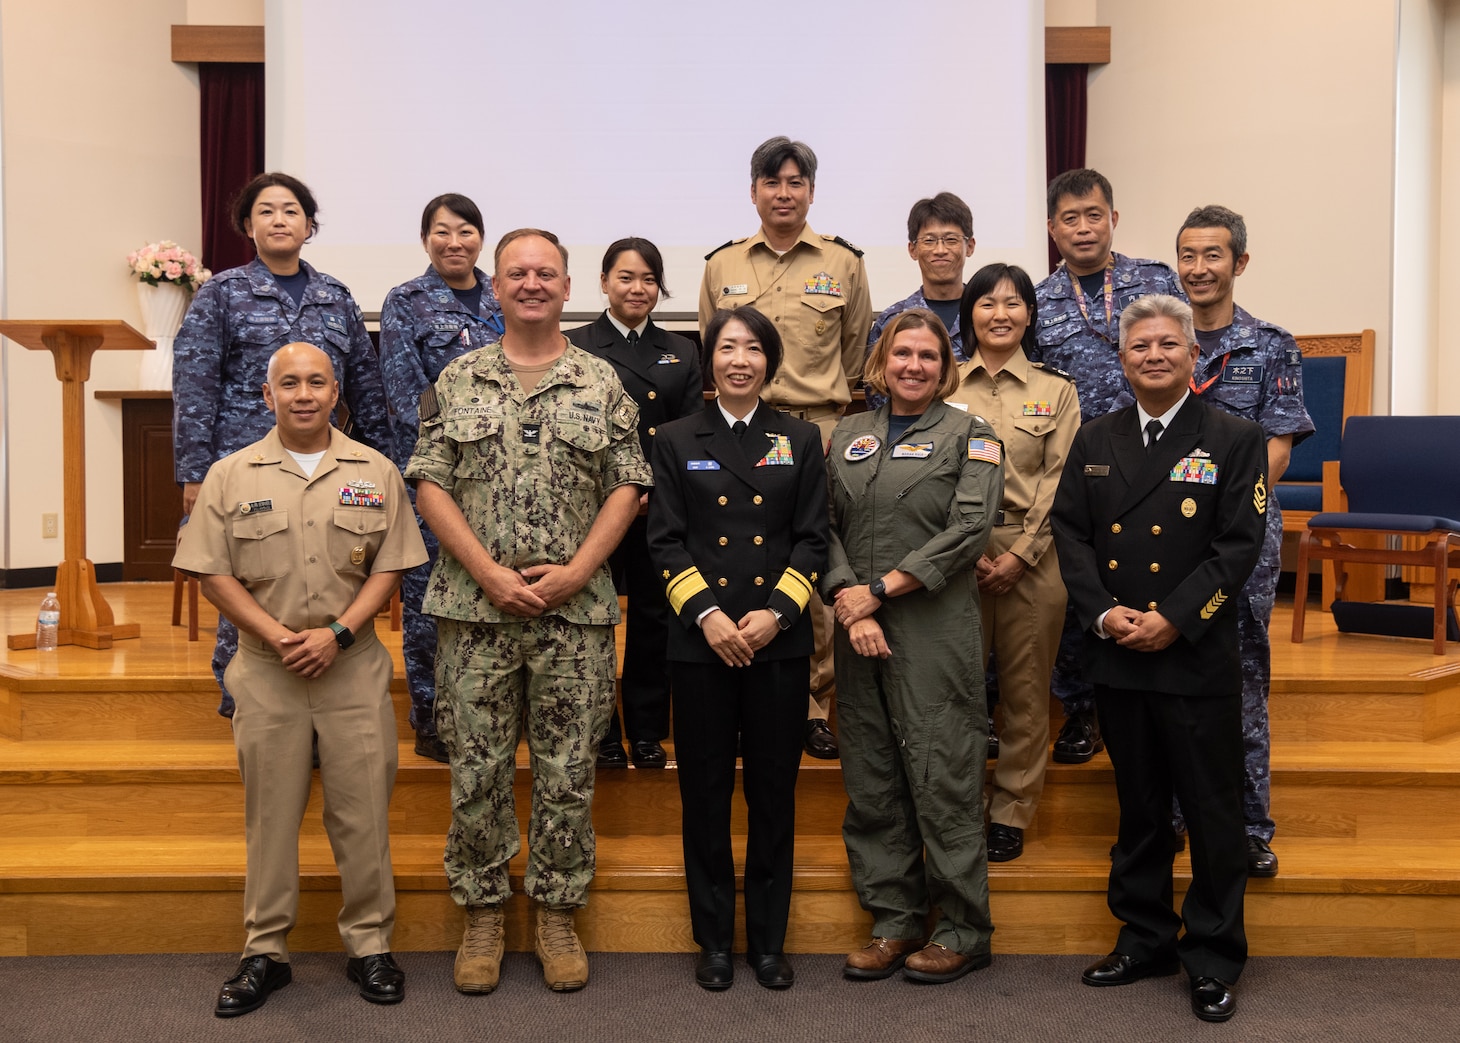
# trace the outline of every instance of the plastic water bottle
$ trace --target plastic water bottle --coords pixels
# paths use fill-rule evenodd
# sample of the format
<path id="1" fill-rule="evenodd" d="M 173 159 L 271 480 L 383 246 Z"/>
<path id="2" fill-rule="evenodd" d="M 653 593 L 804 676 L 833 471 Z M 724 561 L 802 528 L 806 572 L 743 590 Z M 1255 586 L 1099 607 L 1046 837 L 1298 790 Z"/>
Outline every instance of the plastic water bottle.
<path id="1" fill-rule="evenodd" d="M 55 651 L 58 646 L 58 633 L 60 617 L 60 608 L 55 591 L 47 592 L 40 607 L 36 631 L 36 648 L 40 651 Z"/>

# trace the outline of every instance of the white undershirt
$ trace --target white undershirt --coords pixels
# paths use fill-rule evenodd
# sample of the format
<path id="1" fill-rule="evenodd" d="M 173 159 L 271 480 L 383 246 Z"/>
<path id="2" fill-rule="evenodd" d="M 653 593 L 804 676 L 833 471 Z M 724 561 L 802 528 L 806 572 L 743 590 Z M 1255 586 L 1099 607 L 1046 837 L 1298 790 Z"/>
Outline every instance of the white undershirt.
<path id="1" fill-rule="evenodd" d="M 311 478 L 327 450 L 311 454 L 301 454 L 290 450 L 286 450 L 304 472 L 307 477 Z"/>

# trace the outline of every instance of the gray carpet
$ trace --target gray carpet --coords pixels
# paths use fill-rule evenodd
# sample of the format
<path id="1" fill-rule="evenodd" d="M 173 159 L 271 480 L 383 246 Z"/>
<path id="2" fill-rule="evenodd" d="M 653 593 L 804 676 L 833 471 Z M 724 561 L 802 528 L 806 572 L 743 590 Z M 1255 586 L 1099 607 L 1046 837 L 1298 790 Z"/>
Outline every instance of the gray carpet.
<path id="1" fill-rule="evenodd" d="M 558 995 L 546 990 L 531 954 L 509 953 L 500 990 L 488 996 L 464 997 L 451 988 L 451 953 L 403 953 L 399 959 L 408 976 L 408 998 L 399 1006 L 379 1007 L 364 1003 L 345 979 L 342 955 L 296 953 L 293 982 L 258 1011 L 229 1021 L 211 1015 L 217 987 L 236 967 L 236 958 L 217 955 L 0 958 L 0 1041 L 31 1043 L 58 1041 L 358 1041 L 495 1040 L 611 1043 L 661 1041 L 790 1041 L 1018 1040 L 1140 1043 L 1191 1039 L 1243 1041 L 1358 1041 L 1408 1043 L 1460 1040 L 1460 961 L 1261 957 L 1250 962 L 1239 987 L 1239 1013 L 1227 1025 L 1205 1025 L 1190 1015 L 1184 977 L 1150 980 L 1126 988 L 1095 990 L 1077 982 L 1085 957 L 999 956 L 991 967 L 946 986 L 916 986 L 899 978 L 855 984 L 840 977 L 840 956 L 793 956 L 798 982 L 786 993 L 761 990 L 739 960 L 735 987 L 725 993 L 708 994 L 693 984 L 690 955 L 592 954 L 592 983 L 581 993 Z"/>

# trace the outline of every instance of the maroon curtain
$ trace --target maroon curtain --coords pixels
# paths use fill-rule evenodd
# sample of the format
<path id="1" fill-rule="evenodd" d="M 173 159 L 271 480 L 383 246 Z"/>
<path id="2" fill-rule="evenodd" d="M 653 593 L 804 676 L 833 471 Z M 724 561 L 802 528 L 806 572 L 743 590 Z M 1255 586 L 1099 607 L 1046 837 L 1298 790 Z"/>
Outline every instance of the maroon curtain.
<path id="1" fill-rule="evenodd" d="M 264 140 L 264 67 L 262 63 L 204 63 L 199 63 L 202 230 L 202 261 L 215 272 L 247 263 L 255 256 L 253 244 L 232 230 L 228 206 L 238 191 L 255 175 L 262 171 Z"/>
<path id="2" fill-rule="evenodd" d="M 1086 150 L 1088 65 L 1084 64 L 1046 64 L 1046 156 L 1047 182 L 1064 171 L 1085 167 Z M 1060 254 L 1051 238 L 1048 242 L 1049 263 L 1051 272 L 1059 264 Z"/>

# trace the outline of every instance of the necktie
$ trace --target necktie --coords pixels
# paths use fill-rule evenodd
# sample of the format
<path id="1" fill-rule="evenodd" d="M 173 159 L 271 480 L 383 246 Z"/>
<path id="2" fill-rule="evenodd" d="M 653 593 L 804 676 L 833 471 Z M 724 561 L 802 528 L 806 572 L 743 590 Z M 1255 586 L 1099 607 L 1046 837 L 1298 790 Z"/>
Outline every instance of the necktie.
<path id="1" fill-rule="evenodd" d="M 1144 428 L 1147 435 L 1147 443 L 1146 447 L 1148 454 L 1153 452 L 1164 426 L 1159 419 L 1151 419 Z"/>
<path id="2" fill-rule="evenodd" d="M 732 430 L 737 439 L 743 439 L 747 426 L 744 420 L 738 420 L 732 425 Z"/>
<path id="3" fill-rule="evenodd" d="M 631 349 L 636 348 L 640 338 L 637 330 L 630 330 L 627 336 L 627 342 Z"/>

